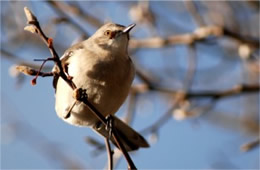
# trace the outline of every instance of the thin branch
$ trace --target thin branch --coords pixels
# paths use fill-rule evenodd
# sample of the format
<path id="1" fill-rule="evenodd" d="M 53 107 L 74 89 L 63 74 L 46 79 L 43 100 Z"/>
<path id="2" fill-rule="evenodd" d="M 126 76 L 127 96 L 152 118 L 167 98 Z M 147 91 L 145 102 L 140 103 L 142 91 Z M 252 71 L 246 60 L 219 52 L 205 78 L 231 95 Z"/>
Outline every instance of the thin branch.
<path id="1" fill-rule="evenodd" d="M 78 31 L 82 34 L 84 40 L 85 39 L 89 37 L 89 35 L 82 26 L 77 23 L 72 19 L 70 17 L 59 5 L 59 2 L 53 1 L 46 1 L 55 11 L 60 17 L 68 22 Z"/>
<path id="2" fill-rule="evenodd" d="M 80 6 L 81 5 L 72 4 L 68 4 L 64 2 L 60 1 L 52 1 L 52 5 L 53 5 L 61 11 L 65 12 L 65 11 L 75 15 L 80 18 L 82 19 L 93 26 L 97 28 L 101 27 L 103 24 L 103 22 L 96 17 L 91 15 L 85 11 L 82 10 Z"/>
<path id="3" fill-rule="evenodd" d="M 197 2 L 191 1 L 183 1 L 184 4 L 187 10 L 191 15 L 195 21 L 198 26 L 200 27 L 205 25 L 205 23 L 203 19 L 199 13 L 198 12 L 196 4 L 195 3 Z"/>
<path id="4" fill-rule="evenodd" d="M 111 148 L 110 143 L 108 138 L 105 138 L 106 148 L 107 148 L 108 160 L 108 169 L 111 170 L 113 169 L 113 152 Z"/>
<path id="5" fill-rule="evenodd" d="M 245 36 L 235 32 L 236 31 L 233 31 L 227 28 L 223 28 L 223 33 L 224 35 L 235 39 L 243 43 L 250 44 L 257 48 L 259 48 L 260 42 L 259 44 L 259 40 L 260 39 L 256 38 L 249 36 Z"/>
<path id="6" fill-rule="evenodd" d="M 17 65 L 21 65 L 29 67 L 33 69 L 39 69 L 41 65 L 31 62 L 29 62 L 23 59 L 19 56 L 17 56 L 17 55 L 10 52 L 2 48 L 0 49 L 1 57 L 7 58 L 6 59 L 11 61 L 17 64 Z M 46 69 L 44 70 L 49 70 L 53 68 L 49 66 L 48 66 L 44 68 Z"/>
<path id="7" fill-rule="evenodd" d="M 184 90 L 186 94 L 187 92 L 187 90 L 188 92 L 191 86 L 192 86 L 196 71 L 197 66 L 197 62 L 196 53 L 195 44 L 192 44 L 188 46 L 188 54 L 187 59 L 188 57 L 188 63 L 186 75 L 183 82 L 183 92 Z"/>
<path id="8" fill-rule="evenodd" d="M 31 68 L 27 66 L 22 65 L 18 65 L 17 67 L 16 65 L 16 69 L 20 72 L 24 73 L 26 75 L 35 76 L 37 75 L 43 77 L 53 76 L 55 74 L 52 72 L 47 73 L 45 72 L 41 72 L 32 68 Z"/>
<path id="9" fill-rule="evenodd" d="M 137 169 L 131 158 L 127 152 L 119 138 L 119 136 L 117 132 L 117 130 L 112 128 L 113 129 L 112 134 L 113 138 L 114 138 L 117 145 L 122 152 L 124 156 L 128 163 L 128 168 L 129 170 L 133 170 Z"/>
<path id="10" fill-rule="evenodd" d="M 176 106 L 176 102 L 178 101 L 175 101 L 173 105 L 155 122 L 147 127 L 140 131 L 141 134 L 147 134 L 151 132 L 157 132 L 158 130 L 162 125 L 163 124 L 164 124 L 170 120 L 169 117 L 170 115 L 171 117 L 172 112 Z"/>
<path id="11" fill-rule="evenodd" d="M 259 92 L 260 88 L 260 86 L 258 85 L 247 85 L 244 84 L 240 85 L 236 85 L 236 86 L 232 88 L 221 92 L 211 91 L 193 92 L 191 92 L 187 93 L 187 98 L 205 98 L 214 98 L 219 99 L 221 98 L 234 96 L 239 95 L 250 93 Z"/>
<path id="12" fill-rule="evenodd" d="M 194 32 L 190 33 L 183 34 L 179 35 L 175 35 L 167 36 L 166 38 L 160 37 L 154 37 L 143 39 L 131 39 L 129 45 L 130 48 L 158 48 L 165 47 L 171 45 L 188 45 L 193 43 L 196 41 L 200 41 L 204 40 L 210 36 L 212 36 L 219 37 L 223 35 L 223 31 L 222 27 L 214 26 L 204 26 L 206 27 L 201 27 L 196 29 Z"/>
<path id="13" fill-rule="evenodd" d="M 230 89 L 222 91 L 213 91 L 215 90 L 210 91 L 204 90 L 206 91 L 187 91 L 186 95 L 186 99 L 205 98 L 213 98 L 218 99 L 230 97 L 234 97 L 240 95 L 244 95 L 252 93 L 255 93 L 260 91 L 260 85 L 256 84 L 251 85 L 243 84 L 239 84 L 241 85 L 236 85 L 236 86 Z M 152 91 L 156 91 L 164 93 L 175 94 L 179 93 L 181 91 L 179 90 L 174 90 L 154 85 L 150 80 L 146 82 L 149 84 L 145 84 L 141 86 L 133 86 L 132 88 L 138 93 L 143 93 L 148 91 L 148 90 Z"/>
<path id="14" fill-rule="evenodd" d="M 134 114 L 135 116 L 136 103 L 136 99 L 138 95 L 135 90 L 131 90 L 130 92 L 128 105 L 127 110 L 127 112 L 123 119 L 124 119 L 124 122 L 128 124 L 131 124 L 133 120 Z M 114 158 L 113 162 L 114 160 L 114 167 L 116 168 L 118 164 L 121 159 L 122 155 L 122 152 L 115 152 L 118 150 L 115 150 Z"/>
<path id="15" fill-rule="evenodd" d="M 240 148 L 241 151 L 246 152 L 251 150 L 259 146 L 259 138 L 255 140 L 242 145 Z"/>

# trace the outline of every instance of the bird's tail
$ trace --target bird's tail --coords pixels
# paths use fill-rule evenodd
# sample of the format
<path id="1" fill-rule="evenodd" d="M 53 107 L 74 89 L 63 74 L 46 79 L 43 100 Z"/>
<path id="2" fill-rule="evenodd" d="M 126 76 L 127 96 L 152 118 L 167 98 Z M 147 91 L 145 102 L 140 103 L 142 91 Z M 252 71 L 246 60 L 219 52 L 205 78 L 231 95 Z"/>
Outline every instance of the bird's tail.
<path id="1" fill-rule="evenodd" d="M 120 140 L 123 144 L 127 151 L 132 151 L 136 150 L 141 147 L 149 147 L 149 145 L 147 141 L 145 140 L 143 136 L 142 136 L 132 128 L 125 123 L 121 120 L 115 116 L 113 116 L 113 128 L 115 128 L 116 129 L 119 136 Z M 109 133 L 105 126 L 101 123 L 100 124 L 100 125 L 93 128 L 98 132 L 98 133 L 105 137 L 109 137 Z M 111 137 L 111 141 L 118 147 L 113 137 Z"/>

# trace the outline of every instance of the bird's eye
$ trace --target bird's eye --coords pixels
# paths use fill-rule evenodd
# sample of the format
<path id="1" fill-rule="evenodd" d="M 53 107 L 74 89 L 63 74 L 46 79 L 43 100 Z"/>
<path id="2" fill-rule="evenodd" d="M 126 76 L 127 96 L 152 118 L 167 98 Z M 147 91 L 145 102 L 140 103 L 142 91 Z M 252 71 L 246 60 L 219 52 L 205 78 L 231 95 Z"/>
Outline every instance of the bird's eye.
<path id="1" fill-rule="evenodd" d="M 107 30 L 104 32 L 104 36 L 105 35 L 109 37 L 111 37 L 112 33 L 112 31 L 111 30 Z"/>

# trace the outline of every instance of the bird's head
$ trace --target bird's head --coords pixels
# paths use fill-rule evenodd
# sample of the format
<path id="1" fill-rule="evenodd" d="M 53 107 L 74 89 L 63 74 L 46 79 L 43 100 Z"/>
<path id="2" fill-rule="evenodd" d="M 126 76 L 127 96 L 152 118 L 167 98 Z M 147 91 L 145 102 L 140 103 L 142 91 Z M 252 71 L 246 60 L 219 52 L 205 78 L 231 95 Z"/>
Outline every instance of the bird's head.
<path id="1" fill-rule="evenodd" d="M 104 25 L 96 31 L 96 33 L 92 35 L 91 39 L 93 40 L 95 44 L 96 44 L 100 47 L 105 50 L 109 50 L 126 52 L 127 50 L 129 38 L 129 33 L 131 29 L 136 25 L 134 24 L 132 24 L 126 27 L 118 24 L 112 23 L 111 22 Z"/>

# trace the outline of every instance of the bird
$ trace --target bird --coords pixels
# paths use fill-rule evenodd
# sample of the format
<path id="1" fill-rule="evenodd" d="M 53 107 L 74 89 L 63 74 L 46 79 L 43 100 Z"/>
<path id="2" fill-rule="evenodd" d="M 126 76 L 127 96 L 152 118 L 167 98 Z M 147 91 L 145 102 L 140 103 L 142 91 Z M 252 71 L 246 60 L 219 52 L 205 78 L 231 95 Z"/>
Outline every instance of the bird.
<path id="1" fill-rule="evenodd" d="M 61 58 L 60 58 L 63 70 L 72 80 L 77 88 L 85 89 L 87 96 L 87 100 L 105 117 L 112 115 L 113 117 L 113 125 L 116 129 L 124 146 L 127 151 L 135 151 L 141 147 L 145 148 L 150 146 L 143 136 L 117 117 L 116 118 L 115 114 L 128 96 L 135 73 L 134 65 L 128 54 L 129 33 L 136 24 L 132 24 L 127 27 L 116 23 L 108 22 L 102 26 L 91 36 L 87 39 L 72 46 L 66 50 Z M 57 74 L 55 75 L 53 81 L 53 85 L 55 89 L 55 109 L 59 118 L 72 125 L 83 127 L 89 127 L 106 138 L 109 138 L 118 147 L 113 138 L 110 138 L 109 132 L 106 128 L 84 103 L 80 102 L 75 103 L 75 99 L 73 97 L 73 91 L 69 85 Z M 57 65 L 53 67 L 53 72 L 58 73 L 59 69 Z"/>

